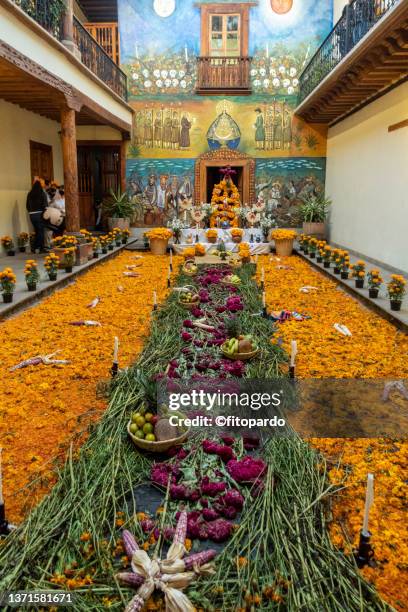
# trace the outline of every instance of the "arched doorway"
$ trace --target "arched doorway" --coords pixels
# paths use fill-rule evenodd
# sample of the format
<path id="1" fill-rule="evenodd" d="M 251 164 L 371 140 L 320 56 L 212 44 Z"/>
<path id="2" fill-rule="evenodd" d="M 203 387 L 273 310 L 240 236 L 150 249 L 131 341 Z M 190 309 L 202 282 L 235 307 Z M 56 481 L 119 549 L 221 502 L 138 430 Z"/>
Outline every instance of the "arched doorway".
<path id="1" fill-rule="evenodd" d="M 234 180 L 240 192 L 241 203 L 250 205 L 255 202 L 255 160 L 244 153 L 234 150 L 226 148 L 221 148 L 214 151 L 209 151 L 199 156 L 195 163 L 194 199 L 196 204 L 203 202 L 209 202 L 211 198 L 212 189 L 215 183 L 219 182 L 220 178 L 219 169 L 229 165 L 237 171 Z"/>

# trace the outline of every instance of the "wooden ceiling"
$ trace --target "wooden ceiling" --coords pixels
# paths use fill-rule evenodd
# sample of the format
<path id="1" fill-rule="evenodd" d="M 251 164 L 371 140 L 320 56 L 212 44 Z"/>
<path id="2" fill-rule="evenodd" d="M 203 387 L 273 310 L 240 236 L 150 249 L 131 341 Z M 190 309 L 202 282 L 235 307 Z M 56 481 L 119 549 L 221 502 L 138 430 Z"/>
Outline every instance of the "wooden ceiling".
<path id="1" fill-rule="evenodd" d="M 117 22 L 118 20 L 117 0 L 79 0 L 79 4 L 89 21 L 90 22 Z"/>
<path id="2" fill-rule="evenodd" d="M 392 88 L 408 79 L 408 3 L 401 3 L 400 9 L 390 20 L 384 19 L 384 23 L 379 23 L 377 28 L 367 35 L 365 39 L 351 51 L 344 61 L 333 70 L 298 107 L 295 113 L 311 123 L 325 123 L 331 125 L 335 123 L 364 106 Z"/>

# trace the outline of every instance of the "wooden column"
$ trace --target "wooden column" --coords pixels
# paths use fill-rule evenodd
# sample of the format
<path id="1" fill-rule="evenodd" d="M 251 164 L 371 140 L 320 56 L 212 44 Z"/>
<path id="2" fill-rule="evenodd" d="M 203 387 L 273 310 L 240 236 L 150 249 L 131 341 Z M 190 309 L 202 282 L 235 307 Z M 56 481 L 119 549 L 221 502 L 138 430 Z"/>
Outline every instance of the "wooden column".
<path id="1" fill-rule="evenodd" d="M 126 156 L 128 141 L 129 139 L 127 134 L 122 134 L 122 140 L 120 150 L 120 186 L 122 192 L 126 191 L 127 184 L 126 177 Z"/>
<path id="2" fill-rule="evenodd" d="M 66 230 L 69 232 L 78 232 L 80 228 L 79 201 L 78 192 L 78 178 L 77 155 L 76 132 L 75 110 L 65 107 L 61 109 L 61 135 L 64 175 L 65 202 L 66 216 Z"/>

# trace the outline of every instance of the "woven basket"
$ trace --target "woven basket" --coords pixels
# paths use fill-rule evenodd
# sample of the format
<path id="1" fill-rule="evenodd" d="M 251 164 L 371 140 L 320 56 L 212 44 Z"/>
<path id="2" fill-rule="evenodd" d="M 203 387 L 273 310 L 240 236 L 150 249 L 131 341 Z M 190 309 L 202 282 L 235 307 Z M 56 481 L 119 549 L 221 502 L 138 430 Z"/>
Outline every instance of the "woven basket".
<path id="1" fill-rule="evenodd" d="M 195 260 L 193 259 L 187 259 L 184 264 L 182 269 L 183 273 L 189 276 L 195 276 L 197 273 L 197 269 L 194 271 L 189 270 L 188 267 L 186 270 L 186 264 L 190 263 L 195 264 Z"/>
<path id="2" fill-rule="evenodd" d="M 186 428 L 186 430 L 181 434 L 178 437 L 163 441 L 148 441 L 144 439 L 140 439 L 134 436 L 130 431 L 130 426 L 132 423 L 132 421 L 128 421 L 127 430 L 130 437 L 133 443 L 139 448 L 150 452 L 157 453 L 161 453 L 166 451 L 170 448 L 182 444 L 186 440 L 190 432 L 190 428 Z M 172 414 L 178 414 L 177 412 Z"/>
<path id="3" fill-rule="evenodd" d="M 236 360 L 245 361 L 249 360 L 256 356 L 260 351 L 260 349 L 258 348 L 251 352 L 245 353 L 238 353 L 238 352 L 231 355 L 226 353 L 223 349 L 222 351 L 223 355 L 227 358 L 232 360 Z"/>
<path id="4" fill-rule="evenodd" d="M 180 305 L 189 310 L 190 310 L 194 307 L 198 306 L 200 302 L 200 298 L 196 292 L 196 288 L 192 286 L 188 285 L 185 285 L 184 288 L 189 290 L 193 295 L 194 302 L 183 302 L 182 300 L 183 292 L 180 292 L 178 297 L 178 301 Z"/>
<path id="5" fill-rule="evenodd" d="M 280 239 L 276 240 L 275 238 L 276 255 L 284 257 L 292 255 L 294 239 Z"/>

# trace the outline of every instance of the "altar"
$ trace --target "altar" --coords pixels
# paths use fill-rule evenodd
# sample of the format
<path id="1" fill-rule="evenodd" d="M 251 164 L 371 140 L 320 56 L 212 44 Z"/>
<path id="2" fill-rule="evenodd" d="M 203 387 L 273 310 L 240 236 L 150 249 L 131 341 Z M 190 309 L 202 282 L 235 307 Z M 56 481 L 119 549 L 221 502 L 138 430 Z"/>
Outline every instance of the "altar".
<path id="1" fill-rule="evenodd" d="M 206 235 L 206 229 L 200 228 L 189 228 L 181 230 L 180 243 L 173 243 L 172 247 L 175 252 L 179 254 L 183 253 L 185 249 L 199 243 L 205 248 L 206 252 L 215 251 L 219 242 L 224 242 L 226 250 L 232 252 L 238 252 L 239 243 L 233 242 L 230 229 L 213 228 L 217 231 L 217 239 L 215 243 L 208 242 Z M 268 254 L 270 251 L 270 242 L 263 242 L 263 234 L 260 228 L 243 229 L 242 242 L 248 243 L 251 255 L 262 254 Z"/>

